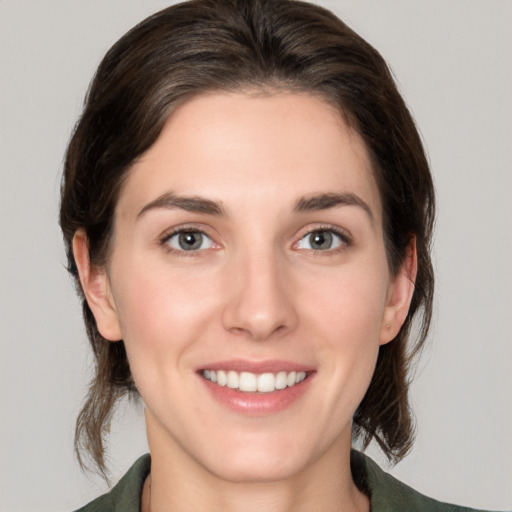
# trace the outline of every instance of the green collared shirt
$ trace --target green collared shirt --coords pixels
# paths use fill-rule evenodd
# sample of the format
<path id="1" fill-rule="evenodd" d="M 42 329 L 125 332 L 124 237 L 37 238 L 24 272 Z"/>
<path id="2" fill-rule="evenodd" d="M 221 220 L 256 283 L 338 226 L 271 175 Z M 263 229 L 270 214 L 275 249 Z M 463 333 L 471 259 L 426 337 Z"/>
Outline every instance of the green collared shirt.
<path id="1" fill-rule="evenodd" d="M 361 453 L 352 451 L 351 463 L 354 479 L 359 488 L 369 496 L 371 501 L 371 512 L 478 512 L 474 509 L 442 503 L 423 495 L 386 473 L 371 459 Z M 151 462 L 150 455 L 148 454 L 138 459 L 135 463 L 111 491 L 101 496 L 75 512 L 140 512 L 141 497 L 144 482 L 150 471 Z"/>

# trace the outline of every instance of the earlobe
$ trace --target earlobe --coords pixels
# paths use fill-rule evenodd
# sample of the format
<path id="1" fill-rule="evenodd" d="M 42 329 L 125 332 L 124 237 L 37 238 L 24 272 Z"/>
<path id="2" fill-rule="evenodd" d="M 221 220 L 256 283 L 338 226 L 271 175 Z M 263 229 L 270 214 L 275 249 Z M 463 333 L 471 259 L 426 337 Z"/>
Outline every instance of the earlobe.
<path id="1" fill-rule="evenodd" d="M 73 253 L 78 270 L 80 282 L 88 304 L 95 318 L 98 329 L 101 335 L 108 340 L 113 341 L 120 341 L 122 337 L 118 316 L 105 269 L 95 267 L 90 264 L 89 249 L 87 236 L 83 230 L 81 228 L 75 232 L 72 245 Z"/>
<path id="2" fill-rule="evenodd" d="M 386 344 L 396 337 L 406 319 L 414 292 L 417 269 L 416 237 L 411 237 L 407 248 L 405 257 L 401 267 L 397 275 L 393 278 L 388 291 L 388 295 L 381 328 L 380 344 Z"/>

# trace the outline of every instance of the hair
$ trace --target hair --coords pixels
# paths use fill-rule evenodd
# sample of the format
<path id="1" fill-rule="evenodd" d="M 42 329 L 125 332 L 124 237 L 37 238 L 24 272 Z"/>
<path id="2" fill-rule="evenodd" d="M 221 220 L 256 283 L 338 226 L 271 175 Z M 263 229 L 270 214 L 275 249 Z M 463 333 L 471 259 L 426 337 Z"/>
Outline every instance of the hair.
<path id="1" fill-rule="evenodd" d="M 393 341 L 380 347 L 375 371 L 370 385 L 353 418 L 354 437 L 361 440 L 365 449 L 374 438 L 392 463 L 400 460 L 411 447 L 414 436 L 414 425 L 408 399 L 411 362 L 425 342 L 432 314 L 433 278 L 430 250 L 435 208 L 432 178 L 418 131 L 384 60 L 376 50 L 328 10 L 302 1 L 286 0 L 194 0 L 169 7 L 147 18 L 123 36 L 108 52 L 100 64 L 87 94 L 83 111 L 72 136 L 66 154 L 61 189 L 60 223 L 67 253 L 68 269 L 75 280 L 82 302 L 86 330 L 95 357 L 95 373 L 76 424 L 75 450 L 82 467 L 86 467 L 84 456 L 90 457 L 100 472 L 106 477 L 105 443 L 115 405 L 123 396 L 137 394 L 123 342 L 112 343 L 102 337 L 81 288 L 72 249 L 72 239 L 78 229 L 84 229 L 88 240 L 91 266 L 103 267 L 108 261 L 115 209 L 122 185 L 135 161 L 156 141 L 168 117 L 177 106 L 193 96 L 212 91 L 292 91 L 314 94 L 335 105 L 348 123 L 362 138 L 369 153 L 383 205 L 383 227 L 388 263 L 393 275 L 400 269 L 412 237 L 416 240 L 418 270 L 410 311 L 400 331 Z M 415 317 L 414 339 L 410 335 Z"/>

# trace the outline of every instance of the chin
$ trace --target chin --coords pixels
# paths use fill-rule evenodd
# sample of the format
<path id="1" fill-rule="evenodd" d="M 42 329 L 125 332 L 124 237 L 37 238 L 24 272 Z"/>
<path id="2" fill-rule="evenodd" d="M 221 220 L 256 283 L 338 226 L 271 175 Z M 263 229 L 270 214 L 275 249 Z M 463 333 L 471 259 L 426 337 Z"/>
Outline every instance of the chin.
<path id="1" fill-rule="evenodd" d="M 309 465 L 314 457 L 308 455 L 312 450 L 307 450 L 307 443 L 289 437 L 264 435 L 260 436 L 256 435 L 242 439 L 227 441 L 219 446 L 230 447 L 215 453 L 209 451 L 207 459 L 203 459 L 205 467 L 212 473 L 224 480 L 235 483 L 254 483 L 285 480 L 295 475 Z"/>

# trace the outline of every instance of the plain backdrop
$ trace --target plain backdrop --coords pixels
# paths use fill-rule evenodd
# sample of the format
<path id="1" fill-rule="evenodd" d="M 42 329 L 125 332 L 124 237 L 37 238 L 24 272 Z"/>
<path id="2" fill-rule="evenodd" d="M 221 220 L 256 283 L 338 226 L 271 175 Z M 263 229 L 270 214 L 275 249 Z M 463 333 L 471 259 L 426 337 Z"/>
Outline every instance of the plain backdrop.
<path id="1" fill-rule="evenodd" d="M 387 58 L 424 137 L 436 183 L 439 202 L 435 254 L 437 297 L 432 333 L 414 382 L 412 398 L 418 421 L 418 438 L 413 452 L 391 472 L 420 491 L 444 500 L 483 508 L 512 509 L 512 110 L 512 1 L 506 0 L 325 0 L 317 2 L 331 9 L 370 42 Z M 83 475 L 72 454 L 73 425 L 89 378 L 88 367 L 91 360 L 82 324 L 80 308 L 64 266 L 65 261 L 57 219 L 60 174 L 65 146 L 80 109 L 88 83 L 103 54 L 129 28 L 144 17 L 170 4 L 161 0 L 0 0 L 0 279 L 0 511 L 13 512 L 57 512 L 75 509 L 106 490 L 106 484 L 94 475 Z M 125 407 L 112 426 L 110 461 L 114 482 L 146 448 L 141 409 Z M 370 452 L 383 463 L 376 449 Z"/>

